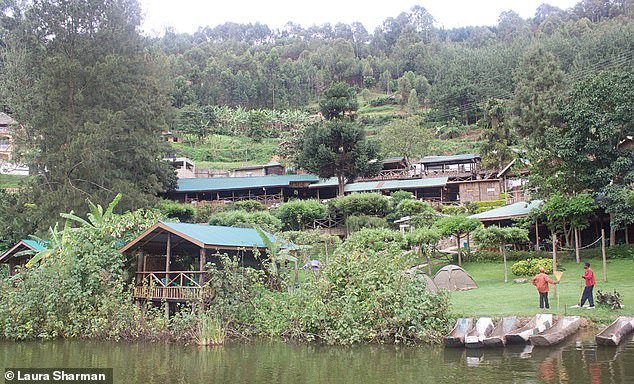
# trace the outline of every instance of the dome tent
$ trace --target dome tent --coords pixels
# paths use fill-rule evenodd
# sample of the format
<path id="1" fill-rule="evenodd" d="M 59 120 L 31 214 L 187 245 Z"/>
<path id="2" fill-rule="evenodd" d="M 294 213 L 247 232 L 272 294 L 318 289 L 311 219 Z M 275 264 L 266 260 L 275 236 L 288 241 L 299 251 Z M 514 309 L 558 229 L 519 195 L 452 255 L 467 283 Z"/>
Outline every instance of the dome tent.
<path id="1" fill-rule="evenodd" d="M 437 292 L 437 287 L 432 278 L 428 275 L 422 272 L 423 265 L 418 265 L 420 266 L 415 266 L 409 269 L 404 272 L 405 276 L 418 278 L 422 280 L 425 284 L 425 291 L 434 293 Z"/>
<path id="2" fill-rule="evenodd" d="M 435 275 L 433 280 L 437 287 L 446 289 L 450 291 L 463 290 L 468 290 L 477 288 L 477 285 L 473 279 L 465 270 L 458 266 L 454 265 L 447 265 L 439 270 Z"/>

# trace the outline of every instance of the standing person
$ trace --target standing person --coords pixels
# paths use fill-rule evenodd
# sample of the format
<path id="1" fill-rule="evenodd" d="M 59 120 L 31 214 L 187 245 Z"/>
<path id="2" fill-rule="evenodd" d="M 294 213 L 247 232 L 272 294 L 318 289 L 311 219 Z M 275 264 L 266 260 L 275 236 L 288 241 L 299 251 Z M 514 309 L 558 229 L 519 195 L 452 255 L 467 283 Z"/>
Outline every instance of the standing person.
<path id="1" fill-rule="evenodd" d="M 575 308 L 579 307 L 583 307 L 587 299 L 589 304 L 588 309 L 594 309 L 593 291 L 594 285 L 595 287 L 596 282 L 593 271 L 590 267 L 589 261 L 584 263 L 585 274 L 581 276 L 585 281 L 585 287 L 582 294 L 581 300 L 579 305 L 574 306 Z"/>
<path id="2" fill-rule="evenodd" d="M 536 286 L 539 293 L 540 301 L 540 309 L 545 309 L 543 308 L 549 309 L 548 295 L 549 289 L 548 284 L 557 284 L 558 282 L 550 279 L 546 273 L 545 275 L 545 270 L 542 266 L 539 269 L 539 274 L 532 278 L 532 283 Z"/>

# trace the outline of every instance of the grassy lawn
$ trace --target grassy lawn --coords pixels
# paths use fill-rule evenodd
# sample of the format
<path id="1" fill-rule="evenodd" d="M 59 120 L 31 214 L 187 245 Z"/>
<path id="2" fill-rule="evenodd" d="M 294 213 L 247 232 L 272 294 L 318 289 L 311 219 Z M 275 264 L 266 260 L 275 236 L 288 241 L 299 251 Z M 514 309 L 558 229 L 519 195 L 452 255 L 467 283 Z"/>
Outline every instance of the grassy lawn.
<path id="1" fill-rule="evenodd" d="M 523 284 L 512 283 L 514 277 L 510 272 L 511 263 L 509 263 L 509 283 L 504 283 L 503 264 L 499 263 L 466 263 L 462 266 L 475 280 L 479 288 L 468 291 L 450 292 L 450 299 L 453 316 L 457 317 L 474 316 L 472 317 L 485 316 L 498 317 L 511 315 L 530 316 L 542 312 L 539 308 L 539 297 L 536 289 L 530 282 Z M 621 294 L 624 306 L 623 310 L 613 311 L 599 306 L 594 310 L 568 308 L 579 301 L 583 287 L 583 264 L 577 264 L 573 261 L 562 262 L 562 266 L 565 270 L 561 282 L 557 287 L 559 295 L 559 307 L 555 294 L 555 290 L 551 284 L 549 299 L 550 303 L 550 313 L 562 315 L 583 315 L 594 322 L 604 324 L 611 322 L 619 315 L 634 315 L 634 280 L 632 274 L 634 270 L 634 260 L 628 259 L 620 259 L 607 261 L 608 281 L 604 283 L 602 264 L 600 260 L 590 260 L 597 282 L 594 291 L 596 297 L 597 290 L 612 292 L 615 289 Z"/>
<path id="2" fill-rule="evenodd" d="M 7 188 L 19 188 L 22 183 L 28 180 L 31 176 L 16 175 L 0 174 L 0 189 Z"/>

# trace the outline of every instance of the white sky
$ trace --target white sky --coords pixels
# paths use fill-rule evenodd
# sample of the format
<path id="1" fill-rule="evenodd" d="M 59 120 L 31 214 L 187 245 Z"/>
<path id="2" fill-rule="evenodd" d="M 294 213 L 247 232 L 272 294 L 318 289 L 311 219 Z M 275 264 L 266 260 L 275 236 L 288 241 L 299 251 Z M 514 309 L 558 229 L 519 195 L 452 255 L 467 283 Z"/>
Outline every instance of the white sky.
<path id="1" fill-rule="evenodd" d="M 413 5 L 422 5 L 436 18 L 437 26 L 448 28 L 472 25 L 496 25 L 498 17 L 503 11 L 514 10 L 523 18 L 532 17 L 540 4 L 547 3 L 565 9 L 572 7 L 581 0 L 362 0 L 319 0 L 315 1 L 297 0 L 140 0 L 145 20 L 142 28 L 147 35 L 160 35 L 168 25 L 178 32 L 194 33 L 199 27 L 214 26 L 227 22 L 246 23 L 260 22 L 273 29 L 282 27 L 289 21 L 307 27 L 329 23 L 334 26 L 338 22 L 349 24 L 360 21 L 370 33 L 388 17 L 395 17 L 402 12 L 407 12 Z"/>

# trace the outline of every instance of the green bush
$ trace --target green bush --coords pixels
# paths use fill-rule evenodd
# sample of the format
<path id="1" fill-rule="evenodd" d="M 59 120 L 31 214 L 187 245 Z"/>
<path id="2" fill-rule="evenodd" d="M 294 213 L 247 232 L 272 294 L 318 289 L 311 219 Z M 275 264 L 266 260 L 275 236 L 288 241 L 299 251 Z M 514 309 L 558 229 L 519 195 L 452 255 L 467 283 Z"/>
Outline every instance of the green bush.
<path id="1" fill-rule="evenodd" d="M 396 209 L 399 203 L 405 200 L 410 200 L 414 199 L 414 195 L 412 192 L 399 190 L 395 191 L 390 194 L 390 203 L 391 209 Z"/>
<path id="2" fill-rule="evenodd" d="M 280 219 L 268 212 L 259 211 L 253 212 L 249 212 L 241 210 L 233 210 L 235 211 L 220 212 L 212 215 L 209 221 L 209 225 L 217 225 L 234 227 L 253 228 L 257 225 L 270 232 L 276 232 L 282 229 L 282 223 Z"/>
<path id="3" fill-rule="evenodd" d="M 243 201 L 238 201 L 233 204 L 233 207 L 237 210 L 243 210 L 249 212 L 262 211 L 266 209 L 264 205 L 257 201 L 251 200 L 247 200 Z"/>
<path id="4" fill-rule="evenodd" d="M 375 107 L 387 105 L 395 105 L 399 104 L 395 97 L 390 95 L 391 96 L 379 96 L 369 101 L 370 106 Z"/>
<path id="5" fill-rule="evenodd" d="M 162 200 L 157 206 L 157 208 L 162 214 L 168 218 L 173 219 L 177 219 L 182 222 L 192 222 L 195 214 L 195 208 L 190 204 L 166 200 Z"/>
<path id="6" fill-rule="evenodd" d="M 381 228 L 387 228 L 388 224 L 386 219 L 381 217 L 365 215 L 355 215 L 347 217 L 347 221 L 348 228 L 351 232 L 355 232 L 360 230 L 364 228 L 374 228 L 372 229 Z"/>
<path id="7" fill-rule="evenodd" d="M 417 276 L 404 276 L 403 271 L 416 262 L 412 254 L 404 253 L 398 249 L 392 252 L 383 253 L 338 251 L 325 269 L 322 278 L 299 292 L 297 299 L 304 303 L 294 321 L 301 325 L 303 335 L 314 335 L 329 344 L 343 344 L 348 345 L 361 342 L 382 342 L 412 344 L 440 339 L 447 322 L 448 299 L 444 291 L 437 294 L 426 292 L 424 284 Z"/>
<path id="8" fill-rule="evenodd" d="M 506 205 L 506 201 L 504 200 L 493 200 L 489 201 L 478 201 L 472 202 L 476 207 L 477 205 L 477 209 L 475 213 L 480 213 L 486 211 Z"/>
<path id="9" fill-rule="evenodd" d="M 223 212 L 227 209 L 222 205 L 208 204 L 203 205 L 195 206 L 193 222 L 198 223 L 208 223 L 212 216 L 220 212 Z"/>
<path id="10" fill-rule="evenodd" d="M 410 199 L 411 200 L 404 200 L 398 203 L 396 207 L 397 214 L 401 217 L 408 216 L 412 216 L 423 213 L 428 212 L 432 212 L 435 216 L 436 211 L 432 208 L 430 204 L 422 201 Z"/>
<path id="11" fill-rule="evenodd" d="M 552 259 L 540 258 L 530 259 L 516 262 L 512 265 L 511 270 L 512 273 L 517 276 L 531 276 L 535 275 L 539 273 L 539 268 L 542 267 L 545 269 L 545 273 L 550 274 L 553 272 L 553 263 Z"/>
<path id="12" fill-rule="evenodd" d="M 442 205 L 442 214 L 449 215 L 458 215 L 465 214 L 467 213 L 467 209 L 465 206 L 459 205 Z"/>
<path id="13" fill-rule="evenodd" d="M 291 201 L 284 203 L 275 211 L 275 215 L 281 220 L 284 229 L 289 230 L 303 230 L 309 224 L 318 219 L 325 219 L 327 216 L 327 207 L 319 202 L 318 200 L 291 200 Z"/>
<path id="14" fill-rule="evenodd" d="M 397 231 L 386 229 L 363 229 L 350 235 L 338 249 L 338 252 L 351 253 L 356 251 L 363 252 L 375 252 L 399 249 L 397 250 L 406 249 L 407 241 L 404 235 Z"/>
<path id="15" fill-rule="evenodd" d="M 347 216 L 358 215 L 364 215 L 385 216 L 388 211 L 388 199 L 383 195 L 379 193 L 362 193 L 356 192 L 351 194 L 334 199 L 329 202 L 335 209 Z"/>

